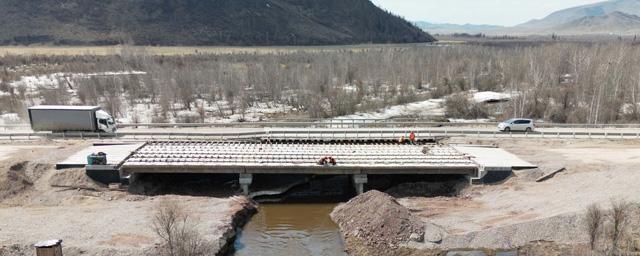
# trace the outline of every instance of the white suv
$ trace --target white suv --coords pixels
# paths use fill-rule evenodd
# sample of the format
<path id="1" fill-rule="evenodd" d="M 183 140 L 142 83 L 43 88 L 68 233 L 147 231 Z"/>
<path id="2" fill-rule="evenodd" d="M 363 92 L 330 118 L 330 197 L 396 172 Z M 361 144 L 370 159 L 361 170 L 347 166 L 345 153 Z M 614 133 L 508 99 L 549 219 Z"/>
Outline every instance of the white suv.
<path id="1" fill-rule="evenodd" d="M 499 130 L 504 132 L 519 131 L 528 132 L 526 133 L 532 132 L 535 130 L 535 126 L 534 121 L 530 119 L 515 118 L 500 123 L 498 126 Z"/>

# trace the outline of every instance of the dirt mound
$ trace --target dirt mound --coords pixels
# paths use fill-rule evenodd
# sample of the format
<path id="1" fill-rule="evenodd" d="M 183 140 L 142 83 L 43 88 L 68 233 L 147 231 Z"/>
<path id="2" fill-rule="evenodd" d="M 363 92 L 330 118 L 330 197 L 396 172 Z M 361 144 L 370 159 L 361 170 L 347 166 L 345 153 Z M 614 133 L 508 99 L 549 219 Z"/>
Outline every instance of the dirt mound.
<path id="1" fill-rule="evenodd" d="M 338 224 L 347 242 L 352 238 L 356 238 L 364 242 L 367 246 L 380 249 L 381 250 L 398 248 L 399 246 L 412 240 L 420 241 L 424 239 L 425 228 L 423 222 L 415 216 L 411 215 L 408 209 L 401 205 L 392 197 L 384 193 L 373 190 L 358 196 L 352 199 L 348 202 L 335 208 L 330 217 Z"/>
<path id="2" fill-rule="evenodd" d="M 24 170 L 28 164 L 28 161 L 23 161 L 25 162 L 20 162 L 13 165 L 9 168 L 9 171 L 13 171 L 15 172 L 20 171 L 24 171 Z"/>
<path id="3" fill-rule="evenodd" d="M 19 170 L 14 172 L 11 167 L 9 170 L 3 173 L 0 173 L 0 201 L 14 196 L 32 186 L 33 182 L 25 175 L 23 171 Z"/>
<path id="4" fill-rule="evenodd" d="M 86 175 L 84 169 L 68 169 L 56 171 L 50 179 L 49 182 L 51 186 L 56 187 L 75 188 L 100 191 L 99 190 L 105 189 L 106 185 L 94 181 Z"/>
<path id="5" fill-rule="evenodd" d="M 34 182 L 39 176 L 34 175 L 34 173 L 40 173 L 47 168 L 46 165 L 19 160 L 20 161 L 6 162 L 3 164 L 0 163 L 0 170 L 6 170 L 4 171 L 0 171 L 0 201 L 17 195 L 34 185 Z"/>
<path id="6" fill-rule="evenodd" d="M 28 145 L 21 145 L 22 149 L 17 152 L 10 155 L 8 159 L 0 161 L 0 202 L 6 202 L 7 199 L 13 198 L 17 198 L 31 190 L 36 189 L 39 185 L 41 178 L 48 176 L 52 170 L 53 163 L 65 158 L 69 155 L 85 145 L 82 143 L 78 144 L 72 144 L 61 146 L 52 146 L 46 145 L 42 147 L 36 146 L 32 148 Z"/>

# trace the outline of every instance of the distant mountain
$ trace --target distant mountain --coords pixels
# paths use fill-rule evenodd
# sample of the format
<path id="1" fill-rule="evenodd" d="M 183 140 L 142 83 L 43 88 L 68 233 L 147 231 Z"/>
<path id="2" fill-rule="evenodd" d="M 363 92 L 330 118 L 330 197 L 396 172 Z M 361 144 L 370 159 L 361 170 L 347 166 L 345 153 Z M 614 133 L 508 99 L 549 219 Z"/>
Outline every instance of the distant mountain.
<path id="1" fill-rule="evenodd" d="M 434 34 L 445 34 L 464 33 L 473 34 L 484 33 L 505 28 L 501 26 L 489 25 L 485 25 L 465 24 L 463 25 L 447 23 L 432 23 L 424 21 L 419 21 L 415 22 L 416 26 L 417 26 L 429 33 Z"/>
<path id="2" fill-rule="evenodd" d="M 615 34 L 636 34 L 640 33 L 640 17 L 636 15 L 628 14 L 620 12 L 613 12 L 613 13 L 597 16 L 591 16 L 585 17 L 554 27 L 553 32 L 560 34 L 608 34 L 606 33 Z"/>
<path id="3" fill-rule="evenodd" d="M 65 0 L 61 1 L 41 0 L 0 0 L 0 44 L 31 44 L 35 43 L 75 45 L 90 44 L 114 44 L 122 42 L 131 42 L 142 45 L 302 45 L 380 43 L 409 43 L 434 41 L 433 37 L 403 19 L 382 10 L 368 0 L 128 0 Z"/>
<path id="4" fill-rule="evenodd" d="M 617 34 L 632 34 L 637 32 L 640 28 L 637 23 L 636 19 L 640 14 L 640 0 L 613 0 L 609 1 L 575 7 L 555 12 L 544 18 L 537 20 L 533 20 L 506 30 L 510 33 L 523 34 L 549 34 L 553 33 L 562 34 L 608 34 L 612 33 Z"/>

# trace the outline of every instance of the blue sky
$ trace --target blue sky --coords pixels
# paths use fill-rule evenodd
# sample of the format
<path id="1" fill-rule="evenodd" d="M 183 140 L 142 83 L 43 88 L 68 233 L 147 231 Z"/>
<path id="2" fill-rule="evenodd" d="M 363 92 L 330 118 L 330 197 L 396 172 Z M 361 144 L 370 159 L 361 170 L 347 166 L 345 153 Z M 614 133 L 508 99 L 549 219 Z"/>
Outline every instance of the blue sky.
<path id="1" fill-rule="evenodd" d="M 426 21 L 442 23 L 447 23 L 466 24 L 464 23 L 503 25 L 510 26 L 520 24 L 535 18 L 542 18 L 551 13 L 558 10 L 591 3 L 601 2 L 604 0 L 371 0 L 377 5 L 396 14 L 400 15 L 411 21 Z"/>

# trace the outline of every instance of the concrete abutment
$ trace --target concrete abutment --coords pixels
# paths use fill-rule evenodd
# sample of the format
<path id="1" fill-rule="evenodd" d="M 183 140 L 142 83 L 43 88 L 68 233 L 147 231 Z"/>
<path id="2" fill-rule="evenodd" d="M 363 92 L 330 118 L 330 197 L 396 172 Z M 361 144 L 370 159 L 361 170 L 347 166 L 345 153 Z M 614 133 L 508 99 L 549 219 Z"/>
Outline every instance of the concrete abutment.
<path id="1" fill-rule="evenodd" d="M 364 183 L 365 185 L 368 181 L 368 176 L 365 174 L 355 174 L 353 175 L 352 176 L 353 184 L 357 194 L 359 195 L 364 193 Z"/>
<path id="2" fill-rule="evenodd" d="M 239 183 L 243 192 L 244 195 L 249 195 L 250 190 L 249 189 L 253 181 L 253 174 L 239 174 Z"/>

